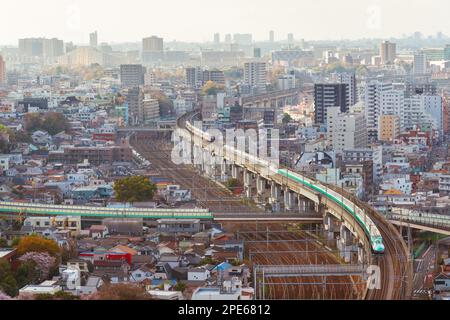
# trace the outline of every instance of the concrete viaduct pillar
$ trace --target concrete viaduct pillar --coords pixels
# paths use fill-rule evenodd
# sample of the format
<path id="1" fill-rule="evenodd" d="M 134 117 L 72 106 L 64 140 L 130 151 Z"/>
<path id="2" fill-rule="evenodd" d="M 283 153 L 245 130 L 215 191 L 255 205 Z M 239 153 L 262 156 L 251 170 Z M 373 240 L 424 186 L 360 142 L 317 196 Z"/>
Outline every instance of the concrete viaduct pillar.
<path id="1" fill-rule="evenodd" d="M 334 239 L 335 225 L 334 217 L 331 214 L 327 213 L 324 216 L 324 228 L 326 236 L 326 237 L 328 240 L 332 240 Z"/>
<path id="2" fill-rule="evenodd" d="M 266 180 L 260 176 L 258 175 L 256 178 L 256 186 L 258 198 L 258 202 L 260 203 L 264 203 L 265 201 L 265 200 Z"/>
<path id="3" fill-rule="evenodd" d="M 252 172 L 246 169 L 244 169 L 244 184 L 245 194 L 247 198 L 251 199 L 252 197 L 253 179 Z"/>
<path id="4" fill-rule="evenodd" d="M 220 166 L 221 170 L 221 181 L 224 182 L 228 180 L 229 178 L 229 173 L 230 175 L 229 165 L 225 162 L 227 161 L 223 161 Z"/>
<path id="5" fill-rule="evenodd" d="M 231 169 L 232 173 L 232 178 L 235 179 L 239 179 L 240 177 L 240 169 L 237 165 L 233 164 Z"/>
<path id="6" fill-rule="evenodd" d="M 279 212 L 280 210 L 280 202 L 281 188 L 276 182 L 272 181 L 271 182 L 271 186 L 270 203 L 272 206 L 272 210 L 275 212 Z"/>
<path id="7" fill-rule="evenodd" d="M 339 248 L 341 258 L 343 258 L 345 262 L 350 262 L 351 260 L 351 254 L 353 242 L 353 236 L 349 229 L 344 225 L 342 224 L 340 227 L 340 238 L 338 242 L 338 250 Z"/>
<path id="8" fill-rule="evenodd" d="M 295 197 L 294 199 L 295 194 L 288 188 L 287 187 L 284 191 L 284 206 L 285 210 L 289 211 L 293 210 L 293 209 L 295 205 Z"/>

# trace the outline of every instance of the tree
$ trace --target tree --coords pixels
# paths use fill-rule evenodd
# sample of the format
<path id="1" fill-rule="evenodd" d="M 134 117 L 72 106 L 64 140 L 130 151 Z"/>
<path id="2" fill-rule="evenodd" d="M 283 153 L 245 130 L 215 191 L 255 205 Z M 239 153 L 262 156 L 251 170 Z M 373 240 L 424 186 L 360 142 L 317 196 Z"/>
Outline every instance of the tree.
<path id="1" fill-rule="evenodd" d="M 287 113 L 286 112 L 283 116 L 282 121 L 282 123 L 286 125 L 287 124 L 291 122 L 292 121 L 292 117 Z"/>
<path id="2" fill-rule="evenodd" d="M 21 263 L 17 268 L 15 272 L 15 278 L 17 282 L 18 287 L 21 288 L 26 285 L 28 284 L 37 282 L 38 278 L 39 278 L 39 274 L 36 268 L 36 264 L 33 260 L 29 260 Z"/>
<path id="3" fill-rule="evenodd" d="M 9 246 L 8 245 L 7 240 L 3 238 L 0 238 L 0 248 L 5 247 Z"/>
<path id="4" fill-rule="evenodd" d="M 19 258 L 18 260 L 24 262 L 32 261 L 35 263 L 36 269 L 39 275 L 38 277 L 38 281 L 42 281 L 48 278 L 52 269 L 55 265 L 56 261 L 56 258 L 51 256 L 45 252 L 28 252 Z"/>
<path id="5" fill-rule="evenodd" d="M 115 194 L 116 199 L 121 202 L 140 202 L 152 200 L 156 191 L 156 185 L 151 182 L 148 178 L 141 176 L 135 176 L 122 179 L 116 180 L 114 184 L 114 188 Z"/>
<path id="6" fill-rule="evenodd" d="M 9 262 L 3 259 L 0 259 L 0 291 L 11 297 L 15 297 L 18 293 L 18 287 L 12 271 Z"/>
<path id="7" fill-rule="evenodd" d="M 42 130 L 47 131 L 50 135 L 54 135 L 59 133 L 70 129 L 69 123 L 62 113 L 54 112 L 48 112 L 43 115 L 36 113 L 27 113 L 25 116 L 25 127 L 26 131 L 30 133 L 38 130 Z"/>
<path id="8" fill-rule="evenodd" d="M 60 253 L 60 249 L 58 245 L 54 240 L 46 239 L 40 236 L 36 235 L 31 235 L 21 238 L 21 239 L 17 247 L 17 251 L 19 255 L 23 255 L 29 252 L 45 252 L 52 256 L 56 256 Z"/>
<path id="9" fill-rule="evenodd" d="M 179 282 L 174 286 L 175 291 L 185 292 L 184 291 L 186 290 L 187 286 L 185 283 Z"/>
<path id="10" fill-rule="evenodd" d="M 212 81 L 208 81 L 204 86 L 202 89 L 202 94 L 205 95 L 217 95 L 219 92 L 224 90 L 225 88 L 224 86 L 216 83 L 217 82 Z"/>

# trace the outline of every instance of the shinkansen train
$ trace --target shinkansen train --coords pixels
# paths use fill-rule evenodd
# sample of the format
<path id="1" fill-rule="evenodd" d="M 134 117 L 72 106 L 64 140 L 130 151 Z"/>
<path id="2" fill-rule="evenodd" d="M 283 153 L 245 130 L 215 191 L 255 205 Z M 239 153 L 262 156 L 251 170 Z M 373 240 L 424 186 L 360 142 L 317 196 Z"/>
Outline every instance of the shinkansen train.
<path id="1" fill-rule="evenodd" d="M 270 172 L 281 175 L 316 191 L 325 196 L 343 208 L 356 219 L 363 229 L 371 244 L 372 251 L 377 254 L 383 254 L 385 251 L 385 247 L 383 242 L 383 238 L 378 228 L 365 211 L 355 205 L 348 199 L 342 196 L 338 193 L 322 185 L 321 183 L 308 178 L 291 171 L 285 169 L 281 169 L 277 166 L 272 164 L 268 161 L 264 160 L 245 152 L 237 150 L 229 146 L 224 146 L 225 152 L 228 158 L 239 159 L 243 163 L 269 168 Z M 203 138 L 203 140 L 209 141 L 211 137 L 202 131 L 194 127 L 188 123 L 190 126 L 189 131 Z"/>
<path id="2" fill-rule="evenodd" d="M 285 169 L 276 169 L 276 173 L 286 177 L 304 185 L 318 192 L 334 202 L 341 206 L 356 219 L 363 228 L 370 241 L 373 252 L 378 254 L 384 253 L 385 249 L 383 242 L 383 239 L 376 225 L 364 211 L 358 207 L 353 205 L 350 200 L 346 199 L 336 192 L 324 186 L 317 182 Z"/>
<path id="3" fill-rule="evenodd" d="M 189 122 L 186 122 L 186 129 L 190 132 L 197 136 L 197 137 L 201 137 L 203 141 L 211 142 L 211 143 L 215 141 L 215 137 L 194 126 Z"/>

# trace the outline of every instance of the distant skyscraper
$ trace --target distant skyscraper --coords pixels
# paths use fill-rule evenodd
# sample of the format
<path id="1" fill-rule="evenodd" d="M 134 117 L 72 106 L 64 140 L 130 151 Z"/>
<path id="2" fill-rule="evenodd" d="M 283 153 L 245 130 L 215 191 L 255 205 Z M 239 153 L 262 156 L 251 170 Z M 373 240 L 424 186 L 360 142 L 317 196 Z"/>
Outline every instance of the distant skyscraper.
<path id="1" fill-rule="evenodd" d="M 252 43 L 252 34 L 234 34 L 233 39 L 236 44 L 244 45 L 248 45 Z"/>
<path id="2" fill-rule="evenodd" d="M 0 56 L 0 86 L 6 84 L 6 68 L 5 61 L 4 61 L 2 56 Z"/>
<path id="3" fill-rule="evenodd" d="M 315 84 L 314 92 L 315 108 L 315 124 L 327 124 L 327 109 L 334 107 L 340 107 L 340 112 L 347 112 L 349 109 L 347 93 L 347 84 Z"/>
<path id="4" fill-rule="evenodd" d="M 64 41 L 54 38 L 50 39 L 42 38 L 28 38 L 24 39 L 19 39 L 19 53 L 22 55 L 32 57 L 56 57 L 64 55 Z"/>
<path id="5" fill-rule="evenodd" d="M 273 43 L 275 40 L 275 34 L 273 30 L 272 29 L 269 33 L 269 41 Z"/>
<path id="6" fill-rule="evenodd" d="M 261 58 L 261 48 L 254 48 L 254 58 Z"/>
<path id="7" fill-rule="evenodd" d="M 244 83 L 257 90 L 257 93 L 266 93 L 267 71 L 267 67 L 265 62 L 248 62 L 244 64 Z"/>
<path id="8" fill-rule="evenodd" d="M 98 45 L 98 34 L 96 30 L 95 32 L 91 33 L 90 34 L 90 46 L 93 47 L 97 47 Z"/>
<path id="9" fill-rule="evenodd" d="M 393 63 L 395 61 L 396 55 L 396 44 L 388 41 L 383 41 L 380 46 L 380 50 L 381 62 L 383 64 Z"/>
<path id="10" fill-rule="evenodd" d="M 143 62 L 147 63 L 152 62 L 156 62 L 163 59 L 164 53 L 164 42 L 163 38 L 160 38 L 156 36 L 152 36 L 143 39 L 142 44 Z"/>
<path id="11" fill-rule="evenodd" d="M 413 66 L 414 74 L 418 75 L 422 75 L 427 73 L 427 59 L 425 54 L 415 54 L 414 57 L 414 64 Z"/>
<path id="12" fill-rule="evenodd" d="M 289 44 L 292 44 L 294 41 L 294 37 L 293 33 L 289 33 L 287 37 L 287 40 Z"/>
<path id="13" fill-rule="evenodd" d="M 144 78 L 146 71 L 144 67 L 142 65 L 138 64 L 129 64 L 127 65 L 121 65 L 120 68 L 120 75 L 121 85 L 124 87 L 128 88 L 137 87 L 143 85 L 144 85 Z"/>
<path id="14" fill-rule="evenodd" d="M 225 37 L 225 43 L 229 44 L 230 43 L 232 42 L 232 38 L 231 34 L 226 34 Z"/>
<path id="15" fill-rule="evenodd" d="M 220 33 L 215 33 L 214 36 L 214 43 L 216 44 L 220 44 Z"/>

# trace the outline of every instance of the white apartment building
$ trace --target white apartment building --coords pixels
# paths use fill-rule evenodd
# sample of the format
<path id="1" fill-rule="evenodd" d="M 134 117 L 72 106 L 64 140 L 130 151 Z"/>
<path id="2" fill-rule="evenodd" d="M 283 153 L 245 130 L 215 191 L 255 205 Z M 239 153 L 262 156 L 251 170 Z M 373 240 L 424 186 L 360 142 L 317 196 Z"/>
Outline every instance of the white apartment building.
<path id="1" fill-rule="evenodd" d="M 146 94 L 143 101 L 142 105 L 143 111 L 142 109 L 144 123 L 148 123 L 148 122 L 157 120 L 160 116 L 160 112 L 159 103 L 157 99 L 153 99 L 150 95 Z"/>
<path id="2" fill-rule="evenodd" d="M 257 93 L 266 93 L 267 71 L 267 66 L 265 62 L 246 62 L 244 65 L 244 83 L 248 85 L 257 90 Z"/>
<path id="3" fill-rule="evenodd" d="M 362 95 L 364 98 L 364 103 L 365 117 L 369 139 L 376 140 L 378 136 L 379 121 L 379 117 L 381 114 L 382 97 L 383 93 L 392 90 L 392 83 L 387 83 L 376 80 L 371 80 L 373 81 L 366 82 L 363 88 L 364 91 Z"/>
<path id="4" fill-rule="evenodd" d="M 328 108 L 327 126 L 328 130 L 328 145 L 337 153 L 342 153 L 344 149 L 365 148 L 367 145 L 367 134 L 364 116 L 362 113 L 341 113 L 339 107 Z"/>

